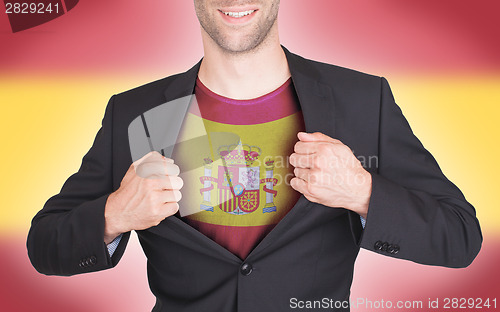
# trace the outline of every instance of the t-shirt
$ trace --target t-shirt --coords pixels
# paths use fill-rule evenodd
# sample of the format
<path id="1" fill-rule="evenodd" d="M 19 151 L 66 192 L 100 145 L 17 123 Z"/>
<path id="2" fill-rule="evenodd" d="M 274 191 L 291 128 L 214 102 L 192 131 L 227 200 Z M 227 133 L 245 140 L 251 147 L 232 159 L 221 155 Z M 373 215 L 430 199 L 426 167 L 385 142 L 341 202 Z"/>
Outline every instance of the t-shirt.
<path id="1" fill-rule="evenodd" d="M 211 91 L 197 78 L 195 89 L 195 97 L 183 122 L 177 141 L 185 143 L 176 145 L 172 155 L 180 169 L 184 184 L 181 192 L 183 196 L 179 203 L 181 219 L 243 260 L 289 211 L 301 195 L 290 187 L 290 181 L 293 176 L 293 167 L 289 163 L 289 157 L 297 140 L 297 133 L 305 129 L 303 118 L 297 96 L 291 78 L 279 88 L 263 96 L 249 100 L 235 100 L 218 95 Z M 204 135 L 209 138 L 204 141 L 195 139 Z"/>

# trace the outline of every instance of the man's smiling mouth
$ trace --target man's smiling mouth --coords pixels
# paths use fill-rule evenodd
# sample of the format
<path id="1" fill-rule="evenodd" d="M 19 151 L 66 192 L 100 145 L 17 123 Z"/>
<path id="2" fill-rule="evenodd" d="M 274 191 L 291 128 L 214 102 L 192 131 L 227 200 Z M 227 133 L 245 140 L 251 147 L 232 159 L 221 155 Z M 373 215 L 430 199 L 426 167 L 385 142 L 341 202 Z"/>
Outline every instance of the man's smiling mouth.
<path id="1" fill-rule="evenodd" d="M 250 15 L 251 14 L 255 12 L 257 10 L 246 10 L 248 11 L 236 12 L 230 12 L 220 11 L 223 13 L 228 16 L 235 18 L 239 18 Z"/>

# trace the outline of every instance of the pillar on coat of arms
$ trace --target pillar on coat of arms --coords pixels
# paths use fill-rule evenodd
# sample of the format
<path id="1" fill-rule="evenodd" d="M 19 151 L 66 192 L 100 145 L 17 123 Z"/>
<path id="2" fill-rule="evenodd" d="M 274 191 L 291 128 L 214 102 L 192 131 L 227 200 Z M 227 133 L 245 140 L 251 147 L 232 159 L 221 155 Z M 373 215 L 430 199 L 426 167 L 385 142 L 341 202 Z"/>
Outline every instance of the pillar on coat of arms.
<path id="1" fill-rule="evenodd" d="M 275 205 L 273 200 L 275 195 L 275 192 L 273 192 L 273 176 L 274 162 L 273 160 L 269 160 L 265 162 L 266 176 L 266 189 L 270 191 L 266 191 L 266 203 L 263 209 L 263 213 L 275 212 L 276 210 L 276 205 Z"/>
<path id="2" fill-rule="evenodd" d="M 213 189 L 212 185 L 212 181 L 210 179 L 212 176 L 212 165 L 213 161 L 209 158 L 205 158 L 204 161 L 205 161 L 204 168 L 204 177 L 207 177 L 206 178 L 203 182 L 203 189 L 204 187 L 203 195 L 203 199 L 201 204 L 200 205 L 200 210 L 209 211 L 213 212 L 214 211 L 213 204 L 211 200 L 211 190 Z"/>

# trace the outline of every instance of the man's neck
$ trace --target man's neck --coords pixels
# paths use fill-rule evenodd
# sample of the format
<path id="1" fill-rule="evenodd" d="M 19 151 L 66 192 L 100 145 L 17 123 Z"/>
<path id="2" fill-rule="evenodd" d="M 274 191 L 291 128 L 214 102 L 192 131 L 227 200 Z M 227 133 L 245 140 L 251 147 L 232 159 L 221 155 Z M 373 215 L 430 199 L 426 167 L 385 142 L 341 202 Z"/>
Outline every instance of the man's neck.
<path id="1" fill-rule="evenodd" d="M 238 54 L 233 53 L 229 53 L 225 51 L 208 40 L 204 40 L 204 47 L 205 55 L 202 61 L 198 76 L 205 86 L 215 93 L 233 99 L 253 99 L 271 92 L 283 84 L 290 76 L 287 60 L 278 38 L 267 38 L 259 47 L 250 52 Z"/>

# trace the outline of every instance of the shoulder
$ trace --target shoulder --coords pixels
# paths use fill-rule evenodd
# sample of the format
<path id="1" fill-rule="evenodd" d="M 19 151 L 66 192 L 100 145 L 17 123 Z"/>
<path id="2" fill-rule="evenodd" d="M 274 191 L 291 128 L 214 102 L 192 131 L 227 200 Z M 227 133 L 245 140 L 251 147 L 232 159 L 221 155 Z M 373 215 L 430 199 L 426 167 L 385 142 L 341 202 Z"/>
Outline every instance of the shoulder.
<path id="1" fill-rule="evenodd" d="M 314 60 L 309 59 L 295 54 L 292 54 L 291 60 L 299 70 L 309 76 L 313 77 L 321 83 L 335 87 L 338 87 L 356 90 L 363 89 L 375 89 L 380 90 L 381 85 L 383 78 L 379 76 L 363 72 L 353 69 Z"/>
<path id="2" fill-rule="evenodd" d="M 165 92 L 176 78 L 182 74 L 176 74 L 154 81 L 145 84 L 123 92 L 118 93 L 112 96 L 106 108 L 105 118 L 112 120 L 112 124 L 119 130 L 115 130 L 126 136 L 127 130 L 130 123 L 140 115 L 166 102 Z"/>
<path id="3" fill-rule="evenodd" d="M 150 82 L 126 91 L 116 94 L 115 93 L 115 98 L 120 101 L 124 100 L 129 101 L 139 100 L 143 101 L 146 99 L 164 98 L 164 92 L 168 87 L 180 74 L 176 74 L 154 81 Z"/>

